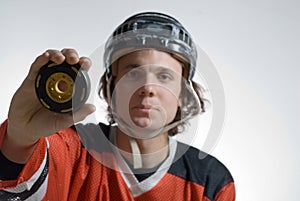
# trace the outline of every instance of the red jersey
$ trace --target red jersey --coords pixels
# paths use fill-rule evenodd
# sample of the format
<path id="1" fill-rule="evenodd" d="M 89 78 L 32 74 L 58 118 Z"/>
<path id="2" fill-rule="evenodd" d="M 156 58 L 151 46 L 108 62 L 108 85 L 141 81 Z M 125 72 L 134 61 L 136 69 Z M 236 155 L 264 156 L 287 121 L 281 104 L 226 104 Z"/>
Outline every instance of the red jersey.
<path id="1" fill-rule="evenodd" d="M 0 200 L 30 200 L 73 201 L 77 200 L 98 201 L 161 201 L 213 201 L 235 201 L 235 192 L 234 183 L 231 175 L 225 166 L 212 156 L 208 155 L 204 158 L 198 157 L 203 153 L 197 149 L 175 141 L 171 141 L 169 156 L 152 175 L 141 181 L 137 180 L 135 176 L 126 165 L 126 162 L 120 163 L 118 156 L 111 146 L 109 138 L 110 128 L 102 124 L 97 125 L 89 125 L 73 128 L 69 128 L 58 132 L 46 138 L 40 139 L 33 154 L 20 173 L 17 180 L 0 181 Z M 0 134 L 0 146 L 5 135 L 7 122 L 1 125 Z M 101 128 L 102 134 L 95 138 L 95 131 Z M 97 137 L 100 141 L 96 140 Z"/>

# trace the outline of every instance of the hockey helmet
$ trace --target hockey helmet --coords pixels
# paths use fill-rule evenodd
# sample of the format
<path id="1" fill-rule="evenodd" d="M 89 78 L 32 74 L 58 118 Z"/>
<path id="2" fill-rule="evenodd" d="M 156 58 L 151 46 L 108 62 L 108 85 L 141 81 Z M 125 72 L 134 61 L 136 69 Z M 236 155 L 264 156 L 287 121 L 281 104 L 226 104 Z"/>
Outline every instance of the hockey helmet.
<path id="1" fill-rule="evenodd" d="M 188 31 L 174 18 L 165 14 L 154 12 L 144 12 L 131 16 L 115 29 L 112 35 L 108 39 L 105 46 L 104 59 L 104 64 L 109 75 L 110 75 L 115 68 L 111 68 L 116 60 L 126 54 L 140 49 L 153 48 L 171 53 L 172 56 L 183 64 L 183 77 L 189 81 L 191 81 L 195 73 L 197 54 L 196 46 L 193 41 Z"/>

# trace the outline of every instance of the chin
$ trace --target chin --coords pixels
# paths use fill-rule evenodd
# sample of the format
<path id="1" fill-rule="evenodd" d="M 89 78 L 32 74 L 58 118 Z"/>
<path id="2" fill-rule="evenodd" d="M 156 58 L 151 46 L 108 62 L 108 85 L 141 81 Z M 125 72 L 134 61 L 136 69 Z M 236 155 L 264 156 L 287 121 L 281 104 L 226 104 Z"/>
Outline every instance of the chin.
<path id="1" fill-rule="evenodd" d="M 149 128 L 153 126 L 152 123 L 151 119 L 147 118 L 143 118 L 139 117 L 137 118 L 132 118 L 133 125 L 138 127 L 141 128 Z"/>

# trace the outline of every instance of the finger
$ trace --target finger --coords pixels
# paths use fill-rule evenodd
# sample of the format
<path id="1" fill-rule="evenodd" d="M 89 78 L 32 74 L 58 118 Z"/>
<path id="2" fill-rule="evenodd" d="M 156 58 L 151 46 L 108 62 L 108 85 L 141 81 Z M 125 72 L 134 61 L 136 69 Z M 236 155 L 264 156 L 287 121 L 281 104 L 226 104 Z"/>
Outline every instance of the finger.
<path id="1" fill-rule="evenodd" d="M 27 77 L 30 80 L 34 80 L 36 77 L 40 68 L 44 65 L 49 62 L 50 56 L 49 52 L 45 51 L 47 52 L 45 52 L 36 58 L 34 62 L 32 64 Z"/>
<path id="2" fill-rule="evenodd" d="M 60 51 L 51 49 L 47 49 L 42 55 L 38 56 L 32 64 L 28 75 L 27 78 L 28 79 L 30 80 L 34 80 L 36 77 L 40 68 L 46 64 L 50 61 L 52 61 L 58 64 L 60 64 L 64 61 L 65 57 Z"/>
<path id="3" fill-rule="evenodd" d="M 54 63 L 59 64 L 63 63 L 65 59 L 65 55 L 60 51 L 59 50 L 49 49 L 50 50 L 45 51 L 49 53 L 49 58 L 50 56 L 49 60 L 53 61 Z"/>
<path id="4" fill-rule="evenodd" d="M 92 64 L 92 62 L 90 58 L 86 57 L 81 57 L 79 60 L 79 64 L 84 70 L 88 71 L 90 68 Z"/>
<path id="5" fill-rule="evenodd" d="M 65 60 L 68 61 L 66 62 L 72 65 L 78 63 L 79 61 L 79 56 L 77 51 L 73 49 L 67 48 L 64 49 L 60 52 L 65 56 Z"/>

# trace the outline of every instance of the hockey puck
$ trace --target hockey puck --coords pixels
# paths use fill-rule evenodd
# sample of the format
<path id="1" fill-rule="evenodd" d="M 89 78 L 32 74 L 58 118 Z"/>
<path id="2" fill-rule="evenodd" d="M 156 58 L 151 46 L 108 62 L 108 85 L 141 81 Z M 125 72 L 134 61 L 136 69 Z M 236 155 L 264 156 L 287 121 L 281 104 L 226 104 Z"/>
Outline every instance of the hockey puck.
<path id="1" fill-rule="evenodd" d="M 43 66 L 42 66 L 37 75 L 35 82 L 35 86 L 36 94 L 39 100 L 43 106 L 51 111 L 58 113 L 69 113 L 77 110 L 84 104 L 88 97 L 90 92 L 90 80 L 88 75 L 86 71 L 82 69 L 79 64 L 71 65 L 66 62 L 61 64 L 57 64 L 50 62 Z"/>

